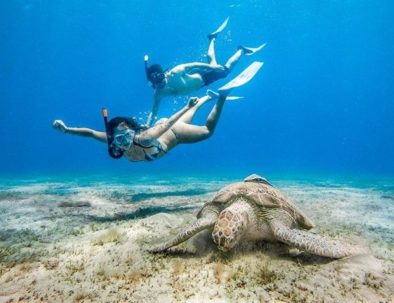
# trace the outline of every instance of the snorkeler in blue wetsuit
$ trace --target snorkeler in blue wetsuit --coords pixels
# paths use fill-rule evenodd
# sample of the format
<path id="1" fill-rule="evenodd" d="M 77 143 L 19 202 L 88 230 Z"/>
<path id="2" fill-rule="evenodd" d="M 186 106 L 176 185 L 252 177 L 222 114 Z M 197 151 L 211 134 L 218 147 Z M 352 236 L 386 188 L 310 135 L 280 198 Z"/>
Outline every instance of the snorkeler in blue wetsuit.
<path id="1" fill-rule="evenodd" d="M 241 57 L 243 55 L 251 55 L 260 50 L 266 45 L 264 44 L 256 48 L 251 48 L 240 46 L 233 56 L 223 65 L 217 64 L 215 53 L 215 40 L 219 33 L 223 31 L 227 24 L 229 19 L 228 17 L 216 31 L 208 35 L 209 42 L 208 55 L 209 63 L 195 62 L 178 65 L 165 72 L 159 64 L 148 65 L 148 56 L 144 57 L 146 74 L 148 80 L 154 89 L 154 102 L 152 110 L 147 119 L 147 126 L 150 126 L 157 114 L 159 109 L 161 99 L 168 96 L 173 96 L 186 95 L 212 83 L 220 79 L 227 77 Z"/>
<path id="2" fill-rule="evenodd" d="M 220 117 L 225 101 L 239 97 L 228 97 L 228 95 L 233 88 L 243 85 L 251 80 L 264 63 L 258 62 L 254 62 L 239 75 L 227 84 L 218 90 L 218 94 L 212 91 L 208 91 L 207 95 L 201 98 L 194 97 L 189 99 L 187 105 L 169 118 L 159 120 L 154 126 L 149 128 L 139 125 L 134 118 L 116 117 L 107 122 L 107 113 L 105 109 L 103 112 L 106 128 L 106 132 L 102 132 L 86 128 L 79 128 L 67 127 L 62 120 L 55 120 L 53 124 L 54 128 L 64 133 L 93 138 L 108 144 L 108 149 L 110 156 L 117 159 L 123 156 L 132 161 L 151 161 L 159 158 L 163 156 L 170 150 L 179 144 L 184 143 L 195 143 L 209 138 L 214 132 Z M 203 104 L 212 99 L 217 99 L 216 103 L 209 114 L 205 125 L 201 126 L 192 124 L 193 119 L 196 112 Z"/>

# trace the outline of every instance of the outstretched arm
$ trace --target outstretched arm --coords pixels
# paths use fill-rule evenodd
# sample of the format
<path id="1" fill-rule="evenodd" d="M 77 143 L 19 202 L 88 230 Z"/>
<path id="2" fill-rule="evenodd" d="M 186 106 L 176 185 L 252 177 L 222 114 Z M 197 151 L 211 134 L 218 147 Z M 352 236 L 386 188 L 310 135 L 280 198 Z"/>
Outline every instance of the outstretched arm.
<path id="1" fill-rule="evenodd" d="M 106 143 L 107 143 L 107 136 L 105 132 L 102 132 L 87 128 L 80 128 L 70 127 L 66 126 L 64 122 L 61 120 L 55 120 L 52 126 L 59 131 L 63 133 L 71 134 L 80 136 L 93 138 L 101 142 Z"/>
<path id="2" fill-rule="evenodd" d="M 149 128 L 150 127 L 153 121 L 157 115 L 159 108 L 161 99 L 161 95 L 156 91 L 155 90 L 154 97 L 154 101 L 151 113 L 148 116 L 146 124 Z"/>
<path id="3" fill-rule="evenodd" d="M 141 142 L 147 142 L 153 139 L 157 139 L 158 138 L 172 127 L 189 109 L 196 105 L 198 101 L 197 97 L 193 98 L 190 98 L 187 105 L 183 108 L 170 117 L 166 122 L 156 125 L 144 131 L 140 134 L 139 134 L 137 139 Z"/>

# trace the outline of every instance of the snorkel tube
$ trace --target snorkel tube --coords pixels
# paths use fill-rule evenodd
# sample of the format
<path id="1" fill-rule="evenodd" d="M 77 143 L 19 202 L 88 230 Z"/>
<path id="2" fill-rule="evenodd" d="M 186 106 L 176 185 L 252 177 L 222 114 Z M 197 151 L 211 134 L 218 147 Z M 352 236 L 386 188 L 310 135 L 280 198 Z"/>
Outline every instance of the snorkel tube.
<path id="1" fill-rule="evenodd" d="M 115 146 L 112 143 L 113 140 L 109 130 L 108 123 L 108 113 L 106 108 L 103 108 L 102 110 L 103 120 L 104 118 L 105 129 L 107 137 L 108 151 L 109 154 L 112 158 L 117 159 L 121 158 L 123 155 L 123 151 L 119 149 Z"/>
<path id="2" fill-rule="evenodd" d="M 108 113 L 106 108 L 102 108 L 102 113 L 104 121 L 105 126 L 105 130 L 108 137 Z"/>
<path id="3" fill-rule="evenodd" d="M 167 82 L 165 74 L 165 72 L 160 64 L 153 64 L 149 66 L 148 62 L 149 58 L 147 54 L 144 57 L 144 65 L 145 69 L 146 77 L 151 86 L 155 89 L 160 89 L 164 88 Z"/>
<path id="4" fill-rule="evenodd" d="M 148 62 L 149 58 L 148 55 L 145 55 L 144 58 L 144 64 L 146 76 L 148 80 L 149 81 L 150 81 L 148 71 Z"/>

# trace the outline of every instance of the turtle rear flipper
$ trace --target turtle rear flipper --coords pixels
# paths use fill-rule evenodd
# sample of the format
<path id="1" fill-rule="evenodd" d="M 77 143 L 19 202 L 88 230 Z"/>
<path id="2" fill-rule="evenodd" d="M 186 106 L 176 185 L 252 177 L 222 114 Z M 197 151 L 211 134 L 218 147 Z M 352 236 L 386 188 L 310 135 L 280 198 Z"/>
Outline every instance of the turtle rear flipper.
<path id="1" fill-rule="evenodd" d="M 308 232 L 296 229 L 291 229 L 278 222 L 271 222 L 271 226 L 276 239 L 289 245 L 303 250 L 306 252 L 325 257 L 334 258 L 342 258 L 350 256 L 362 254 L 366 253 L 365 250 L 357 247 L 353 247 L 334 240 L 328 239 L 318 235 Z"/>
<path id="2" fill-rule="evenodd" d="M 148 252 L 155 253 L 163 252 L 174 246 L 179 244 L 187 240 L 196 234 L 203 230 L 214 226 L 217 218 L 217 214 L 212 213 L 208 216 L 205 216 L 199 219 L 185 228 L 173 238 L 166 242 L 158 245 L 154 247 L 148 249 Z"/>

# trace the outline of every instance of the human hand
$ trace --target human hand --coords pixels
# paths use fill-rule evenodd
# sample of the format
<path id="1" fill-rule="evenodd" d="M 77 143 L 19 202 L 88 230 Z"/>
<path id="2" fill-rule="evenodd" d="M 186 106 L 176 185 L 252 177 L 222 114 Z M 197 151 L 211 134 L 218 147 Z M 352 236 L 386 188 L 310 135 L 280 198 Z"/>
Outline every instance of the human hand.
<path id="1" fill-rule="evenodd" d="M 54 128 L 63 133 L 66 133 L 68 129 L 68 128 L 62 120 L 55 120 L 52 125 L 53 127 Z"/>
<path id="2" fill-rule="evenodd" d="M 187 107 L 190 108 L 194 107 L 194 106 L 198 103 L 199 99 L 198 97 L 191 97 L 188 101 Z"/>

